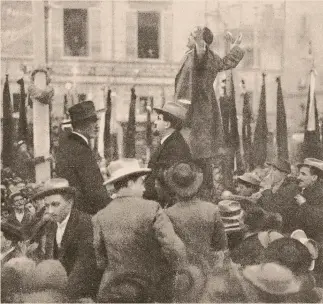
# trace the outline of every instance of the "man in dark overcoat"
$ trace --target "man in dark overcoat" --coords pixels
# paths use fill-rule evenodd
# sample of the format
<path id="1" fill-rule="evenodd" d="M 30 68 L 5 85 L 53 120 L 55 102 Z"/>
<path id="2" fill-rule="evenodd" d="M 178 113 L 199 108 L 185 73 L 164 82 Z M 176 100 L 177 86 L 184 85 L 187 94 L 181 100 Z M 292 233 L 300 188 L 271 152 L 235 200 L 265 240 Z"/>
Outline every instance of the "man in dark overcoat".
<path id="1" fill-rule="evenodd" d="M 167 202 L 163 202 L 158 198 L 155 186 L 156 178 L 165 170 L 169 168 L 176 163 L 183 161 L 191 161 L 192 159 L 190 149 L 188 145 L 180 131 L 186 114 L 186 109 L 182 106 L 173 102 L 168 102 L 161 108 L 154 108 L 158 115 L 153 128 L 154 135 L 159 136 L 161 140 L 160 145 L 152 155 L 148 165 L 151 170 L 145 181 L 145 192 L 143 198 L 151 200 L 156 200 L 164 207 Z"/>
<path id="2" fill-rule="evenodd" d="M 268 212 L 279 213 L 282 217 L 283 225 L 282 232 L 289 233 L 299 228 L 296 218 L 297 212 L 297 207 L 294 203 L 294 198 L 299 192 L 299 188 L 296 181 L 292 177 L 288 176 L 291 172 L 291 165 L 286 159 L 277 158 L 271 163 L 269 163 L 270 169 L 269 174 L 264 178 L 263 185 L 263 189 L 260 197 L 257 202 L 258 205 Z"/>
<path id="3" fill-rule="evenodd" d="M 78 197 L 74 206 L 79 210 L 93 215 L 106 206 L 110 200 L 107 192 L 103 185 L 103 178 L 93 152 L 90 146 L 90 139 L 95 137 L 98 131 L 97 118 L 94 105 L 92 101 L 85 101 L 72 106 L 69 110 L 73 131 L 61 141 L 56 157 L 56 176 L 64 178 L 68 180 L 71 186 L 76 188 L 78 193 Z"/>
<path id="4" fill-rule="evenodd" d="M 45 204 L 45 212 L 50 218 L 50 222 L 47 223 L 45 230 L 46 241 L 43 250 L 45 259 L 56 259 L 60 261 L 66 270 L 68 277 L 68 282 L 66 288 L 67 293 L 71 300 L 78 300 L 82 298 L 95 298 L 102 274 L 96 266 L 95 254 L 93 244 L 93 228 L 90 215 L 73 208 L 75 197 L 75 188 L 70 187 L 67 179 L 55 178 L 46 182 L 41 190 L 35 195 L 33 199 L 39 199 L 44 198 Z"/>
<path id="5" fill-rule="evenodd" d="M 205 28 L 196 27 L 189 36 L 187 45 L 190 50 L 185 55 L 183 59 L 178 73 L 175 79 L 175 102 L 182 99 L 191 101 L 186 120 L 186 124 L 191 130 L 190 139 L 190 143 L 193 159 L 198 159 L 203 170 L 206 188 L 212 188 L 212 182 L 211 159 L 217 156 L 220 148 L 223 147 L 223 129 L 220 110 L 216 98 L 213 85 L 217 75 L 220 71 L 231 69 L 236 67 L 243 57 L 244 51 L 238 46 L 241 41 L 241 35 L 235 42 L 230 52 L 223 58 L 211 51 L 209 47 L 213 40 L 213 34 L 209 29 Z"/>

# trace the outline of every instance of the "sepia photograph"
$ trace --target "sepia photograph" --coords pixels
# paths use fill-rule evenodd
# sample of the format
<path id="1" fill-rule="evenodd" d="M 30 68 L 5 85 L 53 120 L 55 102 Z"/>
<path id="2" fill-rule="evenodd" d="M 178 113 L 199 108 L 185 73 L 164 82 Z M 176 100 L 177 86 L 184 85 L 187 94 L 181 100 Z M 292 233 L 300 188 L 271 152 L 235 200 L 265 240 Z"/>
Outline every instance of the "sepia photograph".
<path id="1" fill-rule="evenodd" d="M 1 303 L 323 303 L 323 0 L 59 0 L 0 0 L 1 20 L 1 137 Z"/>

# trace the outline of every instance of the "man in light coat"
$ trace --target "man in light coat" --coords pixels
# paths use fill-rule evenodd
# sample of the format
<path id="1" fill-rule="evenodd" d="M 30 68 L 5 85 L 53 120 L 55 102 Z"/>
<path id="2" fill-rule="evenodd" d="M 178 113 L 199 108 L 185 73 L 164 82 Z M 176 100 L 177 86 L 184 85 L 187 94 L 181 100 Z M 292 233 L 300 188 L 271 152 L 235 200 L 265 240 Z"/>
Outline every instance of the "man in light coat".
<path id="1" fill-rule="evenodd" d="M 104 271 L 97 299 L 102 302 L 169 302 L 173 300 L 172 291 L 176 270 L 185 263 L 186 255 L 185 246 L 175 233 L 169 219 L 161 207 L 157 202 L 142 199 L 144 184 L 143 177 L 152 169 L 140 168 L 139 163 L 136 159 L 122 159 L 110 163 L 108 170 L 111 177 L 104 184 L 113 184 L 116 191 L 116 198 L 106 207 L 93 217 L 94 233 L 94 244 L 98 266 Z"/>

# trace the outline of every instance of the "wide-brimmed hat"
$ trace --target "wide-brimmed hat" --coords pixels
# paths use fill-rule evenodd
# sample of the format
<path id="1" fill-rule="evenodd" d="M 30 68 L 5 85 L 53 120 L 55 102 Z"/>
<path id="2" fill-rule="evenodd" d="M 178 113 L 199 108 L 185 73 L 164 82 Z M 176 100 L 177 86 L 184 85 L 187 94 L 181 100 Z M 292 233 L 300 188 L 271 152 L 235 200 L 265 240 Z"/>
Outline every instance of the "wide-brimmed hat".
<path id="1" fill-rule="evenodd" d="M 305 246 L 306 246 L 310 253 L 312 258 L 312 262 L 310 268 L 309 266 L 309 270 L 314 270 L 315 265 L 315 261 L 318 257 L 319 250 L 318 247 L 317 243 L 312 239 L 308 238 L 306 234 L 303 230 L 298 229 L 298 230 L 293 231 L 290 237 L 299 241 Z"/>
<path id="2" fill-rule="evenodd" d="M 253 173 L 249 173 L 247 172 L 242 175 L 237 177 L 238 182 L 240 180 L 249 184 L 256 186 L 260 186 L 261 181 L 257 175 Z"/>
<path id="3" fill-rule="evenodd" d="M 314 158 L 306 158 L 303 163 L 297 165 L 298 168 L 303 167 L 312 167 L 317 169 L 323 172 L 323 160 L 321 160 Z"/>
<path id="4" fill-rule="evenodd" d="M 248 266 L 243 270 L 243 276 L 255 286 L 261 290 L 267 293 L 274 295 L 283 295 L 294 294 L 300 292 L 303 282 L 298 277 L 293 274 L 291 270 L 283 266 L 276 263 L 266 263 L 264 264 Z"/>
<path id="5" fill-rule="evenodd" d="M 13 202 L 14 198 L 20 196 L 24 199 L 25 198 L 23 194 L 19 189 L 18 191 L 14 191 L 11 195 L 10 193 L 9 199 Z"/>
<path id="6" fill-rule="evenodd" d="M 151 169 L 147 168 L 141 168 L 138 160 L 133 158 L 124 158 L 114 161 L 112 161 L 109 165 L 107 169 L 110 176 L 108 180 L 103 183 L 103 185 L 111 184 L 119 181 L 125 178 L 126 177 L 133 175 L 145 175 L 150 172 L 151 172 Z"/>
<path id="7" fill-rule="evenodd" d="M 240 231 L 243 227 L 242 218 L 243 220 L 243 211 L 239 202 L 231 200 L 223 200 L 218 203 L 218 204 L 220 215 L 226 232 Z"/>
<path id="8" fill-rule="evenodd" d="M 280 171 L 290 174 L 291 172 L 291 166 L 288 160 L 280 158 L 275 158 L 273 162 L 269 162 L 266 164 L 274 167 Z"/>
<path id="9" fill-rule="evenodd" d="M 203 180 L 203 174 L 201 169 L 192 163 L 186 163 L 182 162 L 184 163 L 179 163 L 174 165 L 164 172 L 164 179 L 167 186 L 177 194 L 181 197 L 190 197 L 198 192 L 202 184 Z"/>
<path id="10" fill-rule="evenodd" d="M 185 107 L 178 103 L 172 102 L 166 102 L 162 108 L 158 107 L 154 107 L 154 109 L 157 113 L 161 113 L 161 114 L 165 113 L 169 114 L 178 119 L 182 121 L 184 121 L 186 117 L 187 111 L 187 110 Z"/>
<path id="11" fill-rule="evenodd" d="M 276 239 L 276 240 L 270 243 L 264 254 L 264 261 L 278 263 L 288 268 L 292 271 L 296 273 L 307 273 L 312 263 L 312 258 L 310 253 L 307 247 L 299 241 L 293 238 L 287 237 Z"/>
<path id="12" fill-rule="evenodd" d="M 70 107 L 68 111 L 72 122 L 81 121 L 92 118 L 94 119 L 98 119 L 93 101 L 88 100 L 88 101 L 81 102 Z"/>
<path id="13" fill-rule="evenodd" d="M 75 188 L 70 186 L 68 181 L 66 179 L 60 178 L 54 178 L 47 181 L 41 186 L 33 197 L 33 200 L 42 198 L 50 195 L 57 194 L 65 194 L 63 193 L 71 194 L 75 194 L 76 190 Z"/>

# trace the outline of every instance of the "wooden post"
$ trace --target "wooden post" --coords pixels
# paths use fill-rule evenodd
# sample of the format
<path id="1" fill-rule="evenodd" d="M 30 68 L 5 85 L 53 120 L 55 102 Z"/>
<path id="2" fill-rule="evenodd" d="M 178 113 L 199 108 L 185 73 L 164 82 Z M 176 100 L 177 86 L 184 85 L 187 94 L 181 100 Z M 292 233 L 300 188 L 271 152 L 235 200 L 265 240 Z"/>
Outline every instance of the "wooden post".
<path id="1" fill-rule="evenodd" d="M 34 146 L 34 158 L 41 157 L 48 158 L 50 154 L 50 118 L 49 105 L 44 104 L 33 98 L 33 124 Z M 45 28 L 44 1 L 32 1 L 33 17 L 33 31 L 34 53 L 34 66 L 37 67 L 46 65 Z M 46 161 L 35 165 L 36 177 L 36 182 L 45 181 L 51 177 L 50 166 L 50 160 L 44 160 Z M 34 84 L 40 89 L 45 89 L 46 85 L 46 74 L 41 72 L 35 75 Z"/>

